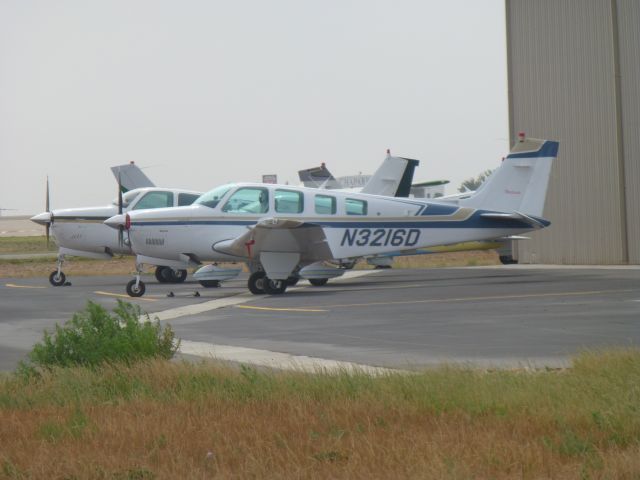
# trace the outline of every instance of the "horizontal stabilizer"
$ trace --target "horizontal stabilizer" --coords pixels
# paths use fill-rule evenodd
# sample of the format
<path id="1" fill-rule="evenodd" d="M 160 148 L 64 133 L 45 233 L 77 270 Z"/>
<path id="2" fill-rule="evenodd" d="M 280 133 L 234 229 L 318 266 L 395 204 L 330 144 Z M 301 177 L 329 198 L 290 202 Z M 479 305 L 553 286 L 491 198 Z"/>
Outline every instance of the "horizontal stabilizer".
<path id="1" fill-rule="evenodd" d="M 413 185 L 410 186 L 419 188 L 420 187 L 431 187 L 449 184 L 451 182 L 448 180 L 435 180 L 433 181 L 429 181 L 411 184 Z"/>
<path id="2" fill-rule="evenodd" d="M 522 221 L 528 224 L 535 229 L 543 228 L 548 225 L 548 222 L 546 223 L 543 221 L 522 213 L 518 212 L 514 212 L 512 213 L 482 213 L 480 217 L 484 218 L 501 221 L 508 221 L 515 220 Z"/>

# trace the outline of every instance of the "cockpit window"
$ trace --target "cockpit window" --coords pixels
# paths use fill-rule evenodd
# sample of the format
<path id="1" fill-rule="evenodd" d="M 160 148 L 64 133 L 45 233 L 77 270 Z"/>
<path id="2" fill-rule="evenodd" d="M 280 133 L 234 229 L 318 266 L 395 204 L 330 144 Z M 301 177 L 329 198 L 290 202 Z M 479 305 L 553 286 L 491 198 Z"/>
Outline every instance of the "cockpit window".
<path id="1" fill-rule="evenodd" d="M 211 208 L 215 208 L 226 194 L 234 185 L 232 184 L 226 184 L 218 187 L 200 196 L 194 203 L 195 206 L 197 204 L 206 206 Z"/>
<path id="2" fill-rule="evenodd" d="M 145 194 L 138 202 L 134 207 L 133 210 L 150 209 L 170 207 L 173 207 L 173 193 L 164 191 L 150 191 Z"/>
<path id="3" fill-rule="evenodd" d="M 193 204 L 195 200 L 199 199 L 199 195 L 195 194 L 184 193 L 180 193 L 178 196 L 178 206 L 187 206 Z"/>
<path id="4" fill-rule="evenodd" d="M 222 209 L 224 212 L 245 214 L 249 213 L 258 214 L 267 212 L 269 208 L 268 188 L 252 187 L 239 188 L 235 193 L 233 193 Z"/>

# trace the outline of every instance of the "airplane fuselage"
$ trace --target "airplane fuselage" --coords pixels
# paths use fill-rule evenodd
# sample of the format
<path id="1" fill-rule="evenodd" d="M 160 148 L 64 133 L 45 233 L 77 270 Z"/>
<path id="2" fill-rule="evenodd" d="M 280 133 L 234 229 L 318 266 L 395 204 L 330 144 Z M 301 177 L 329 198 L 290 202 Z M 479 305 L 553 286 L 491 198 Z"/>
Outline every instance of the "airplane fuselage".
<path id="1" fill-rule="evenodd" d="M 109 257 L 115 254 L 132 254 L 130 246 L 125 242 L 120 242 L 118 232 L 105 225 L 104 221 L 118 213 L 119 208 L 115 201 L 111 205 L 95 207 L 60 209 L 42 213 L 32 218 L 34 222 L 44 224 L 49 223 L 52 235 L 60 249 L 60 253 L 66 255 Z M 179 189 L 170 189 L 154 187 L 131 190 L 124 197 L 125 201 L 124 212 L 145 208 L 158 208 L 158 206 L 176 206 L 180 204 L 192 203 L 201 193 Z"/>
<path id="2" fill-rule="evenodd" d="M 291 250 L 301 251 L 301 264 L 326 259 L 345 259 L 506 236 L 531 230 L 531 224 L 515 219 L 498 221 L 481 216 L 486 211 L 439 203 L 336 191 L 326 192 L 308 188 L 279 185 L 249 184 L 236 184 L 231 187 L 213 208 L 198 203 L 188 207 L 129 213 L 130 223 L 128 234 L 134 252 L 149 262 L 162 259 L 183 262 L 191 258 L 202 262 L 252 260 L 251 244 L 244 251 L 231 253 L 224 243 L 240 237 L 260 221 L 292 220 L 305 223 L 303 227 L 321 227 L 325 238 L 321 240 L 326 248 L 301 248 L 299 239 L 292 238 L 288 230 L 274 230 L 274 235 L 280 235 L 278 250 L 287 251 L 287 242 L 291 242 Z M 262 190 L 268 199 L 262 206 L 248 205 L 244 210 L 233 203 L 243 189 L 247 191 Z M 278 196 L 289 198 L 290 202 L 277 204 Z"/>

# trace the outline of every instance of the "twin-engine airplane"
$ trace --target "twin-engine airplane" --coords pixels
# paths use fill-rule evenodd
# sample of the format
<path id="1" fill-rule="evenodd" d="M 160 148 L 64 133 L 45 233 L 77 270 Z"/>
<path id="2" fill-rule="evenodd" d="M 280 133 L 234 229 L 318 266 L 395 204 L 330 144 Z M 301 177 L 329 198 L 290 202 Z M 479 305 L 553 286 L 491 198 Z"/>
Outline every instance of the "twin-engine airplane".
<path id="1" fill-rule="evenodd" d="M 144 263 L 169 265 L 175 268 L 215 261 L 246 262 L 251 273 L 247 286 L 252 293 L 280 294 L 300 278 L 309 279 L 312 284 L 320 285 L 344 273 L 340 266 L 352 263 L 354 258 L 427 248 L 432 246 L 493 239 L 515 235 L 548 226 L 550 222 L 541 218 L 552 163 L 557 155 L 559 142 L 521 137 L 507 157 L 477 192 L 455 205 L 449 203 L 287 186 L 243 183 L 223 185 L 203 195 L 190 207 L 129 212 L 114 216 L 105 222 L 109 227 L 126 229 L 132 249 L 137 255 L 137 276 L 126 285 L 129 296 L 142 296 L 146 287 L 140 279 L 140 265 Z M 224 269 L 209 265 L 201 269 L 210 281 L 219 281 L 237 276 L 239 269 Z"/>

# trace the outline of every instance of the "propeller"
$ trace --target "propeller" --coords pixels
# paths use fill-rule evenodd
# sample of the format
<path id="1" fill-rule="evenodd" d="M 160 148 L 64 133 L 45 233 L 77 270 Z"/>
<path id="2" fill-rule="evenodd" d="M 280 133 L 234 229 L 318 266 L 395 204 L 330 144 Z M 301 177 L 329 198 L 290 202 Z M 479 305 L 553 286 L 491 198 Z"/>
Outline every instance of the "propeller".
<path id="1" fill-rule="evenodd" d="M 46 223 L 45 227 L 47 248 L 49 248 L 50 242 L 50 227 L 53 220 L 53 215 L 50 210 L 50 198 L 49 183 L 49 179 L 47 175 L 46 184 L 46 211 L 50 216 L 50 220 Z"/>
<path id="2" fill-rule="evenodd" d="M 120 216 L 123 212 L 123 198 L 122 189 L 121 174 L 119 170 L 118 175 L 118 213 Z M 124 228 L 121 224 L 118 227 L 118 244 L 121 249 L 124 244 Z"/>

